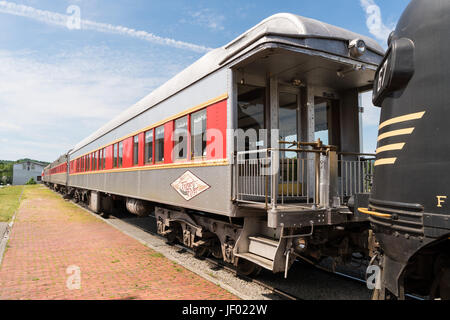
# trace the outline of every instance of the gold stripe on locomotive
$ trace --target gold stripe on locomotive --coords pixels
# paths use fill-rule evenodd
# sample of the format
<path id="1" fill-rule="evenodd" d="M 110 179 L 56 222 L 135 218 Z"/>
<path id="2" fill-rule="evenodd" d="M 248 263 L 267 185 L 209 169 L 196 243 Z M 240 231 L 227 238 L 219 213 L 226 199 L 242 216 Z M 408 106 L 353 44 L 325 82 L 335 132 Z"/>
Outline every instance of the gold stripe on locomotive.
<path id="1" fill-rule="evenodd" d="M 393 118 L 384 122 L 380 124 L 379 129 L 380 130 L 386 126 L 398 123 L 404 122 L 421 119 L 425 114 L 426 112 L 424 111 L 422 112 L 414 113 L 406 115 Z"/>
<path id="2" fill-rule="evenodd" d="M 415 128 L 406 128 L 408 129 L 403 129 L 391 131 L 384 133 L 379 135 L 378 140 L 378 141 L 391 137 L 402 135 L 407 135 L 412 134 Z"/>
<path id="3" fill-rule="evenodd" d="M 381 147 L 380 147 L 376 150 L 376 154 L 378 154 L 384 152 L 398 150 L 402 150 L 406 144 L 407 143 L 395 143 L 397 144 L 392 144 Z"/>
<path id="4" fill-rule="evenodd" d="M 375 160 L 374 166 L 387 165 L 395 164 L 395 163 L 397 159 L 398 158 L 382 158 L 384 159 L 380 159 L 376 161 Z"/>

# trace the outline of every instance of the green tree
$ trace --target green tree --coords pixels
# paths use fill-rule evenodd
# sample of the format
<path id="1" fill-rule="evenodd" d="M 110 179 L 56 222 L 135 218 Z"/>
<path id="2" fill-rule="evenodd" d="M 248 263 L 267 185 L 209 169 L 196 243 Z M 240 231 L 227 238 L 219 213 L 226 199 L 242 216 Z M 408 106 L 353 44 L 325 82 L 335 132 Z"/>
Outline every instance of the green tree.
<path id="1" fill-rule="evenodd" d="M 36 183 L 34 179 L 35 178 L 31 178 L 26 184 L 27 185 L 35 185 Z"/>

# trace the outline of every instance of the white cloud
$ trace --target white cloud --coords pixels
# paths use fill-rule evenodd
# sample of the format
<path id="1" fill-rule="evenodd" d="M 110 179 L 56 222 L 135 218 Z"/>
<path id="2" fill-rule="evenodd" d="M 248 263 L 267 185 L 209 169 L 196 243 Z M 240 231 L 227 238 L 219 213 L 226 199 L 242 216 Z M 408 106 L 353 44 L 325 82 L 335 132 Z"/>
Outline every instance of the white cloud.
<path id="1" fill-rule="evenodd" d="M 382 19 L 381 10 L 379 6 L 372 0 L 360 0 L 361 5 L 365 11 L 367 20 L 366 19 L 366 23 L 370 33 L 385 44 L 390 34 L 394 28 L 393 26 L 387 26 L 383 23 Z"/>
<path id="2" fill-rule="evenodd" d="M 82 30 L 91 30 L 99 32 L 112 33 L 136 38 L 153 43 L 165 45 L 177 48 L 187 49 L 196 52 L 207 52 L 212 49 L 204 46 L 203 46 L 168 38 L 158 36 L 145 31 L 141 31 L 130 28 L 86 20 L 81 19 L 81 24 L 80 26 Z M 40 10 L 29 6 L 21 5 L 11 2 L 2 0 L 0 3 L 0 13 L 8 14 L 30 18 L 41 22 L 62 27 L 68 27 L 68 22 L 73 17 L 61 14 L 55 12 Z"/>
<path id="3" fill-rule="evenodd" d="M 196 11 L 189 11 L 190 19 L 183 19 L 179 22 L 192 24 L 206 27 L 214 31 L 220 30 L 224 30 L 223 22 L 225 21 L 225 16 L 219 14 L 208 8 L 204 8 Z"/>
<path id="4" fill-rule="evenodd" d="M 88 47 L 75 52 L 65 51 L 45 56 L 31 54 L 30 52 L 15 52 L 0 50 L 0 110 L 0 137 L 9 141 L 0 145 L 0 159 L 9 159 L 13 160 L 26 157 L 49 161 L 53 160 L 127 108 L 135 103 L 184 67 L 183 61 L 174 62 L 159 55 L 153 56 L 147 53 L 144 57 L 129 53 L 112 52 L 109 48 Z"/>
<path id="5" fill-rule="evenodd" d="M 4 122 L 0 122 L 0 131 L 20 131 L 21 129 L 21 127 L 13 123 Z"/>

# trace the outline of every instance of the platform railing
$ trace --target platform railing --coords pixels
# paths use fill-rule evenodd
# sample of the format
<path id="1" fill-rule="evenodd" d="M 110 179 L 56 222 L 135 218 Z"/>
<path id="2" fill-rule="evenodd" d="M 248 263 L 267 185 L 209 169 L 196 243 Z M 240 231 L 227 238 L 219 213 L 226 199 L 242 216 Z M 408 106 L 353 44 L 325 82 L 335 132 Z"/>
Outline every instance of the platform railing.
<path id="1" fill-rule="evenodd" d="M 338 153 L 339 159 L 339 195 L 342 201 L 357 193 L 370 193 L 372 188 L 373 180 L 375 156 L 374 154 L 360 153 L 349 153 L 344 152 Z"/>
<path id="2" fill-rule="evenodd" d="M 237 152 L 235 158 L 235 200 L 242 203 L 257 204 L 264 203 L 266 208 L 273 208 L 280 204 L 293 203 L 320 204 L 320 188 L 321 174 L 327 174 L 321 167 L 321 157 L 326 156 L 330 150 L 330 146 L 323 146 L 320 141 L 312 143 L 290 142 L 279 141 L 280 145 L 290 145 L 285 148 L 270 148 Z M 292 155 L 287 158 L 286 154 Z"/>

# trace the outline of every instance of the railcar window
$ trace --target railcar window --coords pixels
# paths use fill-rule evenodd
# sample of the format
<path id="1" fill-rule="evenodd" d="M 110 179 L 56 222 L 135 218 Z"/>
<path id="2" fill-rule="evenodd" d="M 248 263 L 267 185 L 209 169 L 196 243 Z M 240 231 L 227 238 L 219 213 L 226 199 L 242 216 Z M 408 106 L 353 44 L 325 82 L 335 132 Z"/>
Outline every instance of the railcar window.
<path id="1" fill-rule="evenodd" d="M 133 141 L 133 163 L 135 166 L 139 164 L 139 138 L 138 136 L 134 136 Z"/>
<path id="2" fill-rule="evenodd" d="M 123 163 L 123 142 L 120 142 L 119 145 L 119 159 L 118 157 L 119 162 L 118 167 L 121 168 Z"/>
<path id="3" fill-rule="evenodd" d="M 151 130 L 146 132 L 145 135 L 145 163 L 148 164 L 152 164 L 153 162 L 153 129 Z"/>
<path id="4" fill-rule="evenodd" d="M 102 155 L 103 159 L 102 169 L 105 169 L 106 167 L 106 149 L 103 149 Z"/>
<path id="5" fill-rule="evenodd" d="M 188 117 L 186 116 L 184 117 L 179 119 L 175 121 L 174 141 L 175 141 L 174 151 L 174 155 L 176 160 L 186 159 L 187 157 L 187 150 L 188 146 L 187 142 L 188 136 Z"/>
<path id="6" fill-rule="evenodd" d="M 202 157 L 206 156 L 206 134 L 207 114 L 206 109 L 193 113 L 191 116 L 191 153 L 193 158 L 198 157 Z"/>
<path id="7" fill-rule="evenodd" d="M 164 160 L 164 126 L 162 126 L 155 129 L 155 156 L 156 162 L 163 162 Z"/>
<path id="8" fill-rule="evenodd" d="M 93 155 L 93 171 L 96 171 L 97 169 L 98 152 L 95 152 Z"/>
<path id="9" fill-rule="evenodd" d="M 117 160 L 118 152 L 118 144 L 114 144 L 113 151 L 114 155 L 113 153 L 113 167 L 115 168 L 117 167 L 118 159 Z"/>

